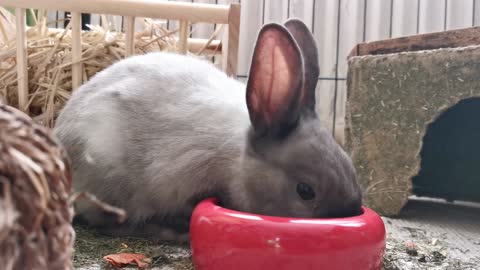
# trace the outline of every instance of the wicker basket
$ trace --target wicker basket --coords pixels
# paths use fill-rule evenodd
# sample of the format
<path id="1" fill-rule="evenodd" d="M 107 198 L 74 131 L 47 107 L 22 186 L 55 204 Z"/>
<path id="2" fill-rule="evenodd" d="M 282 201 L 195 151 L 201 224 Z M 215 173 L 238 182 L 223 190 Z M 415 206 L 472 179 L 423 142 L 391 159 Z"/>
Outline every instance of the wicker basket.
<path id="1" fill-rule="evenodd" d="M 29 117 L 17 110 L 5 105 L 0 105 L 0 260 L 1 268 L 6 270 L 15 269 L 73 269 L 72 260 L 73 245 L 75 233 L 71 224 L 73 216 L 73 210 L 72 205 L 69 201 L 72 190 L 70 164 L 65 152 L 56 142 L 48 129 L 33 123 Z"/>

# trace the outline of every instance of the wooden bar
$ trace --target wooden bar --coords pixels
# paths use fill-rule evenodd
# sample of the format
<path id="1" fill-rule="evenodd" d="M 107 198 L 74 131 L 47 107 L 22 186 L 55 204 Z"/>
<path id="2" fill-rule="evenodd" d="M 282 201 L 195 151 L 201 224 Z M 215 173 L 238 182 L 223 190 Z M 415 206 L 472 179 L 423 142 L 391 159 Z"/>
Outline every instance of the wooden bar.
<path id="1" fill-rule="evenodd" d="M 235 77 L 237 76 L 238 60 L 239 39 L 240 17 L 241 8 L 240 4 L 231 4 L 230 7 L 228 27 L 228 31 L 226 36 L 227 44 L 222 50 L 223 60 L 222 66 L 224 71 L 230 76 Z"/>
<path id="2" fill-rule="evenodd" d="M 415 35 L 390 39 L 357 44 L 352 50 L 348 56 L 376 55 L 411 51 L 430 50 L 442 48 L 448 48 L 463 47 L 480 44 L 480 27 L 473 27 L 471 28 L 459 29 L 446 31 L 422 34 Z"/>
<path id="3" fill-rule="evenodd" d="M 180 21 L 179 34 L 178 47 L 179 53 L 184 54 L 188 53 L 187 52 L 187 48 L 188 32 L 188 25 L 189 25 L 188 21 Z"/>
<path id="4" fill-rule="evenodd" d="M 205 47 L 205 46 L 209 40 L 210 39 L 192 38 L 188 38 L 187 43 L 188 50 L 192 52 L 197 52 Z M 222 51 L 223 46 L 220 40 L 212 40 L 202 53 L 203 54 L 213 54 L 217 49 L 218 51 L 214 54 L 220 54 Z"/>
<path id="5" fill-rule="evenodd" d="M 47 22 L 46 10 L 38 10 L 38 13 L 37 24 L 40 23 L 40 35 L 42 36 L 46 36 L 47 34 L 48 28 L 47 30 L 46 20 Z"/>
<path id="6" fill-rule="evenodd" d="M 82 83 L 82 63 L 80 63 L 82 51 L 81 38 L 81 13 L 75 12 L 71 12 L 72 28 L 72 63 L 73 61 L 72 68 L 72 89 L 74 90 L 78 88 Z"/>
<path id="7" fill-rule="evenodd" d="M 18 93 L 18 106 L 20 110 L 28 114 L 29 109 L 27 108 L 28 100 L 28 72 L 27 51 L 26 28 L 26 9 L 20 8 L 15 8 L 16 24 L 16 51 L 17 71 Z"/>
<path id="8" fill-rule="evenodd" d="M 134 42 L 135 36 L 134 38 L 135 28 L 134 30 L 135 22 L 135 17 L 131 16 L 126 16 L 125 19 L 125 42 L 126 46 L 125 51 L 125 57 L 128 57 L 134 55 L 135 51 Z"/>
<path id="9" fill-rule="evenodd" d="M 223 5 L 183 2 L 173 2 L 153 0 L 70 0 L 66 1 L 50 0 L 2 0 L 0 5 L 9 7 L 28 8 L 55 10 L 63 10 L 82 13 L 111 14 L 117 15 L 167 19 L 194 22 L 205 22 L 225 24 L 229 22 L 229 5 Z"/>
<path id="10" fill-rule="evenodd" d="M 229 58 L 228 54 L 229 46 L 229 31 L 224 29 L 222 29 L 221 37 L 222 50 L 221 57 L 219 60 L 218 62 L 220 62 L 222 71 L 224 71 L 229 76 L 231 75 L 227 73 Z M 228 25 L 219 25 L 222 26 L 227 26 L 228 28 Z"/>

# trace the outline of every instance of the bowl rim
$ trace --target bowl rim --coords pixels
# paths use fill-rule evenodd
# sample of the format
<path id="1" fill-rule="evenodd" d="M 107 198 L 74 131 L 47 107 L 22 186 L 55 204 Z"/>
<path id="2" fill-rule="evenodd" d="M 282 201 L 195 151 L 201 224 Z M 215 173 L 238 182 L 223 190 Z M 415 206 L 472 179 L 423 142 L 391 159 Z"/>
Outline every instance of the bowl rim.
<path id="1" fill-rule="evenodd" d="M 337 224 L 365 222 L 366 220 L 377 219 L 381 219 L 381 217 L 373 210 L 363 205 L 362 204 L 362 209 L 363 213 L 359 215 L 355 216 L 344 217 L 334 218 L 310 218 L 288 217 L 265 215 L 239 211 L 223 207 L 218 204 L 218 199 L 214 197 L 210 197 L 203 200 L 198 203 L 196 207 L 201 206 L 208 208 L 212 208 L 215 210 L 210 212 L 216 212 L 220 215 L 226 215 L 237 218 L 242 219 L 247 219 L 260 221 L 260 220 L 279 223 L 278 222 L 284 223 L 286 222 L 297 223 L 324 224 Z"/>

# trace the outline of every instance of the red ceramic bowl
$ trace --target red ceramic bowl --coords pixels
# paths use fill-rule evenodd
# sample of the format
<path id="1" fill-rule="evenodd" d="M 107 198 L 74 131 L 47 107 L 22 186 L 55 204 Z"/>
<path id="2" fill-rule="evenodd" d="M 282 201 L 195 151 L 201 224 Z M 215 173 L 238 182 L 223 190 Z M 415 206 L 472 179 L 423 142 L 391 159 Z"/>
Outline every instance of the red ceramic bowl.
<path id="1" fill-rule="evenodd" d="M 217 205 L 215 199 L 207 199 L 198 204 L 193 213 L 190 225 L 190 238 L 194 265 L 196 270 L 297 270 L 317 269 L 336 270 L 354 270 L 381 269 L 385 247 L 385 229 L 382 219 L 371 209 L 363 207 L 364 214 L 355 217 L 324 219 L 287 218 L 258 215 L 230 210 Z"/>

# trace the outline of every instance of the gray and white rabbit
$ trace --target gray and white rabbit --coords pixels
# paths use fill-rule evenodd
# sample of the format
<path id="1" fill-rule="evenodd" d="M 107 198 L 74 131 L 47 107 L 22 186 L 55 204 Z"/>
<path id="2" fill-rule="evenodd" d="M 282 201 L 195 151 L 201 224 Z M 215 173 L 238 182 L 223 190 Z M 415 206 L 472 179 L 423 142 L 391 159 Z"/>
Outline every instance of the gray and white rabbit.
<path id="1" fill-rule="evenodd" d="M 336 142 L 330 132 L 320 123 L 315 110 L 315 90 L 319 73 L 317 48 L 312 34 L 301 20 L 291 19 L 284 24 L 268 23 L 260 30 L 255 47 L 247 84 L 234 80 L 208 62 L 191 57 L 161 52 L 127 58 L 100 72 L 74 92 L 57 119 L 55 133 L 72 159 L 74 190 L 91 192 L 105 202 L 125 209 L 128 216 L 127 221 L 121 225 L 112 217 L 90 204 L 78 203 L 75 210 L 84 220 L 110 234 L 143 236 L 166 240 L 188 240 L 189 219 L 193 209 L 201 199 L 216 196 L 224 207 L 259 214 L 295 217 L 340 217 L 361 214 L 362 195 L 351 159 Z"/>

